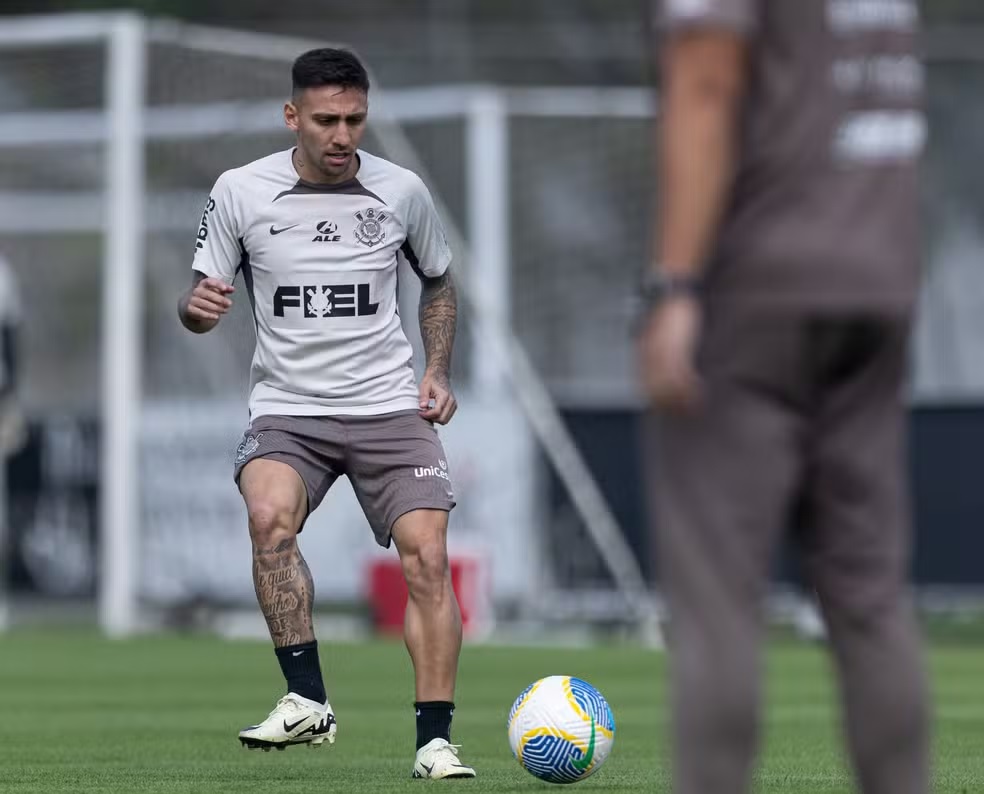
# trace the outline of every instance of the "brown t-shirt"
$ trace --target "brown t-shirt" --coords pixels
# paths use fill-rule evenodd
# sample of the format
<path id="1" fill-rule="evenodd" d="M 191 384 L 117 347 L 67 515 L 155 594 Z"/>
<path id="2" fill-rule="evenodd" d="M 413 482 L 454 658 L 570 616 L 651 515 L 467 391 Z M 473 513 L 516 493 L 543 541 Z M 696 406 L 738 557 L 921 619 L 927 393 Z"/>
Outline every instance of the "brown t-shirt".
<path id="1" fill-rule="evenodd" d="M 661 35 L 671 35 L 691 28 L 724 27 L 747 36 L 750 48 L 749 84 L 741 125 L 737 173 L 729 204 L 709 265 L 708 286 L 711 297 L 787 303 L 808 307 L 859 309 L 908 309 L 916 296 L 920 256 L 917 171 L 927 129 L 922 111 L 923 67 L 915 55 L 919 19 L 915 0 L 661 0 L 657 18 Z"/>

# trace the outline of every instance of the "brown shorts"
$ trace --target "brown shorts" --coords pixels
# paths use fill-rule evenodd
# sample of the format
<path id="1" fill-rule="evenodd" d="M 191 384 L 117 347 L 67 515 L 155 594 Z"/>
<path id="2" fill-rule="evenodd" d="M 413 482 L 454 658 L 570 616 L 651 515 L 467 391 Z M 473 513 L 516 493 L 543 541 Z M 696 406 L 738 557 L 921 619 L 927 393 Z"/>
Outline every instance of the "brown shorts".
<path id="1" fill-rule="evenodd" d="M 450 511 L 455 505 L 446 456 L 434 425 L 411 410 L 371 416 L 260 416 L 252 422 L 237 450 L 234 475 L 237 485 L 244 465 L 258 457 L 285 462 L 296 470 L 307 488 L 308 514 L 315 510 L 339 475 L 347 475 L 379 545 L 390 546 L 392 526 L 401 515 L 416 509 L 436 509 Z"/>

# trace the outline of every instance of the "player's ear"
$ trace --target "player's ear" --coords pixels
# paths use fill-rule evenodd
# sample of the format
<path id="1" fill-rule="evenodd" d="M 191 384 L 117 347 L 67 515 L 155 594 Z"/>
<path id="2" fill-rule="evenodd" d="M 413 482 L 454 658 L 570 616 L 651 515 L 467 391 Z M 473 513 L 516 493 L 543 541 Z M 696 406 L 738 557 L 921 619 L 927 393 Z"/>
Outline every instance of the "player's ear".
<path id="1" fill-rule="evenodd" d="M 299 126 L 299 112 L 294 100 L 285 103 L 284 110 L 284 118 L 286 126 L 293 131 L 297 133 Z"/>

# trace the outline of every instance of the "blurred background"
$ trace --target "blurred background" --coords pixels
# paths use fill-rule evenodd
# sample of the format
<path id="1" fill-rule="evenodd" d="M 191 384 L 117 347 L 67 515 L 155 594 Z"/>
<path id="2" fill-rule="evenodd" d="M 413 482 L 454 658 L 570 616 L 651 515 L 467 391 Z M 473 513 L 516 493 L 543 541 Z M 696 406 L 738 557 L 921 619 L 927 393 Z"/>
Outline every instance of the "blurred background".
<path id="1" fill-rule="evenodd" d="M 160 626 L 216 631 L 227 636 L 266 636 L 253 596 L 245 514 L 231 477 L 235 447 L 245 427 L 252 322 L 244 302 L 207 338 L 186 333 L 176 319 L 176 301 L 189 282 L 195 240 L 208 190 L 222 171 L 292 145 L 281 118 L 293 57 L 311 46 L 336 42 L 356 48 L 375 75 L 367 149 L 422 172 L 441 206 L 456 253 L 464 303 L 454 369 L 461 412 L 443 434 L 460 503 L 451 518 L 451 554 L 470 639 L 649 627 L 659 611 L 640 472 L 630 326 L 633 290 L 648 253 L 653 178 L 650 143 L 657 112 L 646 0 L 374 0 L 360 3 L 239 0 L 163 0 L 127 3 L 1 0 L 0 5 L 0 253 L 8 262 L 0 321 L 17 327 L 16 410 L 9 406 L 2 438 L 8 454 L 2 545 L 5 619 L 18 626 L 70 619 L 117 635 Z M 918 519 L 914 572 L 925 611 L 969 614 L 984 604 L 984 493 L 978 482 L 984 438 L 984 187 L 984 7 L 976 0 L 925 0 L 931 141 L 925 167 L 926 277 L 915 344 L 911 396 L 913 499 Z M 302 546 L 316 579 L 321 637 L 399 630 L 402 608 L 396 553 L 378 550 L 347 484 L 341 481 L 307 526 Z M 796 570 L 778 557 L 772 615 L 781 622 L 799 614 Z M 416 318 L 413 276 L 401 296 L 406 318 Z"/>

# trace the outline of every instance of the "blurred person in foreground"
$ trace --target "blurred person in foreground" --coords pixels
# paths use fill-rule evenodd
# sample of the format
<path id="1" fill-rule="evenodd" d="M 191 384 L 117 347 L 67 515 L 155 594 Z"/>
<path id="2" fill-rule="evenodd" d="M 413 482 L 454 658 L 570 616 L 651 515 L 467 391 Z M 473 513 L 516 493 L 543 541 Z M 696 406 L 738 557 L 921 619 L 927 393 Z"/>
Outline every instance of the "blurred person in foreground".
<path id="1" fill-rule="evenodd" d="M 462 622 L 450 577 L 446 543 L 448 513 L 455 505 L 444 452 L 433 423 L 446 424 L 457 410 L 449 373 L 456 322 L 456 294 L 449 269 L 452 256 L 431 196 L 418 175 L 359 149 L 367 121 L 369 80 L 363 65 L 347 50 L 319 49 L 302 54 L 292 66 L 293 95 L 285 107 L 285 123 L 296 135 L 296 146 L 221 174 L 211 193 L 198 235 L 192 286 L 179 302 L 180 321 L 193 332 L 209 332 L 230 309 L 234 278 L 241 273 L 255 321 L 257 340 L 251 371 L 250 425 L 238 449 L 234 476 L 247 506 L 256 592 L 289 690 L 266 719 L 239 732 L 247 748 L 282 749 L 291 744 L 333 742 L 337 725 L 323 682 L 312 620 L 314 582 L 296 542 L 306 519 L 340 475 L 348 476 L 380 546 L 396 542 L 408 588 L 405 639 L 415 669 L 417 741 L 413 778 L 474 778 L 475 770 L 460 763 L 450 735 Z M 397 263 L 402 255 L 421 279 L 420 324 L 427 366 L 418 387 L 411 366 L 411 348 L 403 332 L 397 308 Z"/>
<path id="2" fill-rule="evenodd" d="M 909 539 L 904 454 L 907 342 L 918 279 L 917 165 L 926 130 L 920 106 L 924 70 L 914 55 L 919 16 L 913 0 L 665 0 L 657 10 L 662 88 L 656 250 L 642 290 L 646 303 L 639 348 L 642 383 L 654 410 L 647 430 L 662 581 L 670 611 L 674 789 L 677 794 L 736 794 L 748 790 L 758 742 L 763 606 L 774 551 L 783 528 L 794 526 L 807 578 L 818 595 L 840 679 L 847 742 L 860 788 L 868 794 L 925 794 L 929 789 L 927 694 L 917 628 L 907 589 Z"/>

